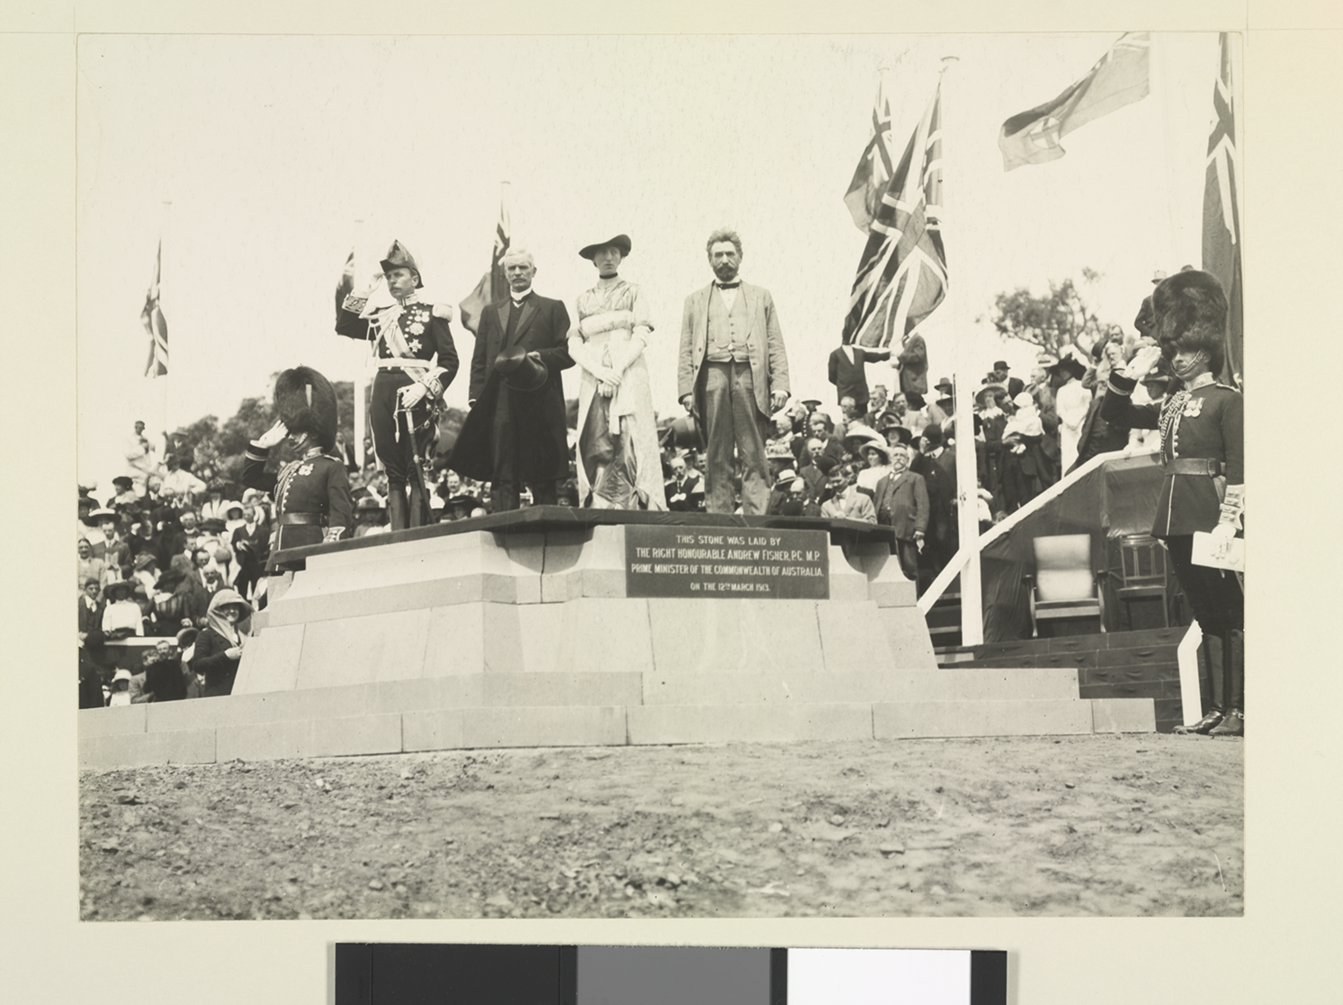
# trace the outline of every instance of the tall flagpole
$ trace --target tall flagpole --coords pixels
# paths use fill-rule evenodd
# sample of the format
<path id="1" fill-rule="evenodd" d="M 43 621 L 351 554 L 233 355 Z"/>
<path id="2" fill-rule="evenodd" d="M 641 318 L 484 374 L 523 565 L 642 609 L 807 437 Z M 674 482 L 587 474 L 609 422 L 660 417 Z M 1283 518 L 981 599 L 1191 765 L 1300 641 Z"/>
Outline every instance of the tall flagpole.
<path id="1" fill-rule="evenodd" d="M 947 297 L 949 301 L 957 340 L 953 382 L 959 544 L 961 550 L 968 550 L 969 556 L 960 573 L 960 611 L 962 646 L 978 645 L 983 643 L 982 591 L 978 545 L 978 524 L 977 467 L 971 392 L 974 361 L 969 335 L 972 323 L 966 298 L 957 288 L 953 270 L 948 265 Z M 957 149 L 948 141 L 949 125 L 955 120 L 947 108 L 959 107 L 953 100 L 955 74 L 947 72 L 960 60 L 958 56 L 943 57 L 941 120 L 942 124 L 943 220 L 944 247 L 955 247 L 955 238 L 964 234 L 951 208 L 955 202 L 957 178 L 952 167 L 956 163 Z M 968 241 L 959 243 L 963 248 L 968 246 Z"/>
<path id="2" fill-rule="evenodd" d="M 171 201 L 164 200 L 162 204 L 157 267 L 158 273 L 158 302 L 160 312 L 165 319 L 171 316 L 166 306 L 169 302 L 169 233 Z M 174 366 L 172 355 L 172 341 L 168 345 L 167 369 L 162 378 L 163 383 L 159 391 L 160 417 L 165 447 L 163 458 L 165 463 L 167 454 L 173 447 L 170 437 L 171 429 L 170 421 L 171 411 L 169 402 Z"/>
<path id="3" fill-rule="evenodd" d="M 364 449 L 366 423 L 367 351 L 365 344 L 356 344 L 358 355 L 353 378 L 353 447 L 355 462 L 362 473 L 365 464 Z M 363 259 L 364 221 L 357 218 L 354 222 L 353 259 L 351 264 L 352 272 L 352 291 L 358 293 L 360 278 L 367 275 Z"/>

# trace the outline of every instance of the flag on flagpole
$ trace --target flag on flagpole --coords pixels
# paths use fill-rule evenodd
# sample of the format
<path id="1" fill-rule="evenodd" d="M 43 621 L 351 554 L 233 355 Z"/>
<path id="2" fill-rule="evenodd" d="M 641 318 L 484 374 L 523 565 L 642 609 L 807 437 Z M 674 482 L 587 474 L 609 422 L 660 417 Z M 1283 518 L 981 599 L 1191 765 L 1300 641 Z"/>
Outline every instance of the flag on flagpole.
<path id="1" fill-rule="evenodd" d="M 1237 173 L 1238 154 L 1236 145 L 1230 41 L 1228 33 L 1221 33 L 1219 71 L 1213 94 L 1213 110 L 1207 156 L 1203 213 L 1202 268 L 1219 279 L 1227 295 L 1228 309 L 1227 353 L 1221 380 L 1239 386 L 1243 372 L 1243 319 L 1241 238 L 1239 224 Z"/>
<path id="2" fill-rule="evenodd" d="M 945 254 L 941 235 L 942 145 L 940 83 L 876 207 L 876 214 L 870 225 L 868 241 L 859 264 L 844 325 L 843 343 L 887 349 L 897 335 L 901 347 L 908 336 L 945 298 L 948 280 Z"/>
<path id="3" fill-rule="evenodd" d="M 468 297 L 459 304 L 463 326 L 475 334 L 484 308 L 502 296 L 508 288 L 502 264 L 502 259 L 510 247 L 510 222 L 506 198 L 501 194 L 500 216 L 496 227 L 491 266 Z M 507 181 L 503 185 L 503 191 L 506 196 L 508 185 Z"/>
<path id="4" fill-rule="evenodd" d="M 1125 33 L 1089 72 L 1051 101 L 1011 117 L 1003 123 L 998 141 L 1006 172 L 1027 164 L 1040 164 L 1063 157 L 1066 151 L 1059 145 L 1062 137 L 1091 121 L 1141 99 L 1149 93 L 1150 34 L 1146 32 Z"/>
<path id="5" fill-rule="evenodd" d="M 880 201 L 891 179 L 894 159 L 890 141 L 891 112 L 889 99 L 885 93 L 884 83 L 880 81 L 872 112 L 872 135 L 864 150 L 844 198 L 856 226 L 866 233 L 877 214 Z"/>
<path id="6" fill-rule="evenodd" d="M 151 378 L 168 375 L 168 331 L 160 300 L 160 290 L 162 255 L 162 241 L 160 240 L 156 254 L 156 262 L 153 280 L 148 290 L 141 316 L 142 323 L 150 339 L 150 346 L 145 375 Z"/>
<path id="7" fill-rule="evenodd" d="M 335 290 L 335 305 L 337 322 L 340 321 L 342 306 L 347 298 L 353 291 L 354 259 L 354 252 L 352 248 L 344 265 L 342 273 Z"/>

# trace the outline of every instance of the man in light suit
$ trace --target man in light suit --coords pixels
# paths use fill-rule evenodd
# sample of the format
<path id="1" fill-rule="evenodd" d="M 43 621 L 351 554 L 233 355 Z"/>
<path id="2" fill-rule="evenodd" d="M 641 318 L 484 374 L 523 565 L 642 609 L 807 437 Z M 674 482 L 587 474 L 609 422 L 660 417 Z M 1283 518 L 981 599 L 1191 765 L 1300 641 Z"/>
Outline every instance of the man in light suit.
<path id="1" fill-rule="evenodd" d="M 687 297 L 683 314 L 678 371 L 678 394 L 681 404 L 696 417 L 705 442 L 705 472 L 707 512 L 734 513 L 734 446 L 742 468 L 742 510 L 745 515 L 766 515 L 770 491 L 769 468 L 764 444 L 769 417 L 783 407 L 790 395 L 786 353 L 772 297 L 766 289 L 741 282 L 737 276 L 742 256 L 741 238 L 733 231 L 716 230 L 705 245 L 716 281 Z"/>
<path id="2" fill-rule="evenodd" d="M 469 412 L 446 465 L 464 476 L 491 481 L 492 512 L 519 508 L 522 482 L 529 485 L 536 505 L 558 503 L 558 481 L 568 477 L 567 423 L 560 371 L 574 365 L 566 347 L 570 318 L 562 301 L 539 296 L 530 288 L 537 268 L 529 251 L 513 249 L 502 259 L 510 295 L 483 310 L 470 371 Z"/>

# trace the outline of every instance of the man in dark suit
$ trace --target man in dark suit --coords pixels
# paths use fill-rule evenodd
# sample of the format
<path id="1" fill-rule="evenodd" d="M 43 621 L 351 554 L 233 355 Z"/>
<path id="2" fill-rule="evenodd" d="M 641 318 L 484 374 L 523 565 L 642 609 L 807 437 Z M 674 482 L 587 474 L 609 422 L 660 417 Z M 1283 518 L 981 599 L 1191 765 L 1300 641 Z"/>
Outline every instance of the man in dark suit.
<path id="1" fill-rule="evenodd" d="M 1006 387 L 1009 399 L 1013 399 L 1024 390 L 1025 384 L 1020 378 L 1010 377 L 1008 364 L 1004 361 L 995 361 L 991 374 L 992 382 Z"/>
<path id="2" fill-rule="evenodd" d="M 741 507 L 745 515 L 766 515 L 771 486 L 763 430 L 771 415 L 783 408 L 789 396 L 789 375 L 785 348 L 772 296 L 766 289 L 742 282 L 737 276 L 742 256 L 741 238 L 733 231 L 719 230 L 712 233 L 705 247 L 716 281 L 686 297 L 679 348 L 678 395 L 682 406 L 697 417 L 704 436 L 707 509 L 710 513 L 734 513 L 734 450 L 742 469 Z"/>
<path id="3" fill-rule="evenodd" d="M 889 349 L 877 349 L 851 345 L 841 345 L 830 353 L 828 368 L 828 379 L 836 388 L 839 404 L 846 397 L 852 397 L 859 415 L 866 413 L 870 395 L 865 372 L 866 363 L 872 361 L 889 360 L 891 353 Z"/>
<path id="4" fill-rule="evenodd" d="M 954 497 L 954 476 L 950 479 L 940 457 L 945 453 L 942 429 L 936 424 L 929 423 L 924 429 L 919 441 L 919 448 L 910 463 L 910 471 L 923 477 L 926 485 L 929 504 L 928 542 L 924 550 L 935 572 L 939 572 L 952 556 L 947 550 L 952 518 L 952 501 Z"/>
<path id="5" fill-rule="evenodd" d="M 502 261 L 510 289 L 508 297 L 483 310 L 472 360 L 469 393 L 470 409 L 447 465 L 464 476 L 491 481 L 492 512 L 518 509 L 522 483 L 528 484 L 536 505 L 557 504 L 558 482 L 568 476 L 567 422 L 560 371 L 575 365 L 566 348 L 570 319 L 563 302 L 536 295 L 531 288 L 536 269 L 531 252 L 513 248 Z"/>
<path id="6" fill-rule="evenodd" d="M 910 580 L 918 582 L 918 558 L 923 549 L 928 526 L 930 509 L 927 487 L 922 476 L 908 470 L 908 453 L 898 448 L 891 450 L 891 473 L 881 480 L 874 491 L 874 502 L 879 523 L 893 527 L 896 539 L 896 552 L 903 571 Z"/>

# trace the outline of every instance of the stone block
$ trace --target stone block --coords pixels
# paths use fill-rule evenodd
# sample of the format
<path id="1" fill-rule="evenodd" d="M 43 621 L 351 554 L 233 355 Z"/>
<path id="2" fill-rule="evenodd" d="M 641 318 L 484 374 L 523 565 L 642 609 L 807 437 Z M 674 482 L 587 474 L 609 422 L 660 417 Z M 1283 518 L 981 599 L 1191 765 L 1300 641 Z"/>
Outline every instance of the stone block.
<path id="1" fill-rule="evenodd" d="M 220 726 L 216 732 L 216 755 L 221 762 L 237 758 L 245 760 L 264 760 L 280 758 L 395 753 L 401 750 L 401 715 L 395 713 L 326 719 L 306 719 L 267 723 Z"/>
<path id="2" fill-rule="evenodd" d="M 698 705 L 656 705 L 628 708 L 629 743 L 639 745 L 717 742 L 783 742 L 803 740 L 863 740 L 872 738 L 872 705 L 863 703 L 847 704 L 825 704 L 708 706 Z"/>
<path id="3" fill-rule="evenodd" d="M 79 738 L 144 733 L 147 728 L 147 710 L 152 703 L 78 710 L 77 729 Z"/>
<path id="4" fill-rule="evenodd" d="M 308 623 L 306 627 L 296 686 L 300 688 L 418 678 L 423 674 L 431 611 L 422 609 L 366 617 Z"/>
<path id="5" fill-rule="evenodd" d="M 936 670 L 937 662 L 926 622 L 916 606 L 879 606 L 878 620 L 885 629 L 894 665 L 904 668 Z"/>
<path id="6" fill-rule="evenodd" d="M 121 767 L 135 767 L 148 765 L 213 763 L 216 758 L 216 735 L 213 729 L 201 729 L 166 732 L 93 736 L 81 736 L 79 740 L 79 768 L 86 770 L 105 770 Z"/>
<path id="7" fill-rule="evenodd" d="M 463 722 L 463 746 L 470 748 L 483 747 L 504 747 L 624 745 L 626 741 L 625 708 L 620 706 L 590 707 L 490 707 L 469 710 Z"/>
<path id="8" fill-rule="evenodd" d="M 1103 698 L 1091 700 L 1093 719 L 1093 730 L 1098 733 L 1127 732 L 1154 732 L 1157 727 L 1153 700 L 1143 699 Z"/>
<path id="9" fill-rule="evenodd" d="M 557 669 L 564 621 L 564 604 L 537 604 L 517 606 L 516 610 L 522 654 L 522 666 L 514 669 L 532 673 L 552 672 Z"/>
<path id="10" fill-rule="evenodd" d="M 601 672 L 550 672 L 546 673 L 489 673 L 480 678 L 478 705 L 509 707 L 539 707 L 562 706 L 572 707 L 637 705 L 641 702 L 643 675 L 639 673 Z"/>
<path id="11" fill-rule="evenodd" d="M 402 747 L 405 752 L 451 749 L 461 749 L 464 745 L 464 723 L 467 716 L 475 714 L 475 709 L 468 710 L 456 708 L 407 712 L 402 715 Z"/>
<path id="12" fill-rule="evenodd" d="M 825 670 L 831 673 L 839 673 L 859 667 L 893 668 L 896 664 L 883 623 L 886 612 L 879 610 L 871 600 L 838 603 L 833 600 L 816 604 Z"/>
<path id="13" fill-rule="evenodd" d="M 1078 680 L 1076 671 L 1061 669 L 942 669 L 904 674 L 899 701 L 1025 700 L 1063 699 L 1070 700 L 1078 697 Z"/>
<path id="14" fill-rule="evenodd" d="M 866 602 L 870 597 L 868 572 L 860 555 L 854 553 L 852 548 L 847 551 L 836 544 L 829 544 L 828 549 L 829 585 L 829 602 L 843 604 Z"/>
<path id="15" fill-rule="evenodd" d="M 728 672 L 819 671 L 825 666 L 815 600 L 769 600 L 651 598 L 647 601 L 655 670 L 662 675 Z"/>
<path id="16" fill-rule="evenodd" d="M 423 672 L 426 677 L 491 672 L 519 672 L 523 665 L 523 643 L 518 606 L 498 603 L 472 603 L 435 609 L 430 612 L 428 640 L 426 646 Z"/>
<path id="17" fill-rule="evenodd" d="M 649 601 L 644 599 L 579 597 L 560 606 L 559 634 L 550 643 L 558 648 L 553 669 L 564 672 L 644 672 L 654 669 L 653 647 L 649 631 Z"/>
<path id="18" fill-rule="evenodd" d="M 1089 734 L 1092 730 L 1092 715 L 1089 701 L 1053 699 L 1049 700 L 986 700 L 882 703 L 874 705 L 874 730 L 877 739 L 893 739 L 927 737 L 1039 735 Z"/>
<path id="19" fill-rule="evenodd" d="M 264 632 L 248 639 L 244 646 L 232 695 L 290 691 L 296 686 L 303 645 L 305 626 L 301 624 L 268 626 Z"/>
<path id="20" fill-rule="evenodd" d="M 547 561 L 541 585 L 541 595 L 543 603 L 560 603 L 583 597 L 615 599 L 626 598 L 625 527 L 616 525 L 594 525 L 580 538 L 576 532 L 557 532 L 547 535 Z"/>
<path id="21" fill-rule="evenodd" d="M 643 674 L 643 704 L 648 706 L 677 705 L 744 705 L 759 704 L 781 706 L 806 704 L 850 703 L 861 704 L 899 699 L 900 676 L 887 672 L 870 671 L 845 673 L 810 673 L 806 672 L 757 674 L 745 673 L 689 675 L 681 674 L 671 676 L 655 673 Z"/>

